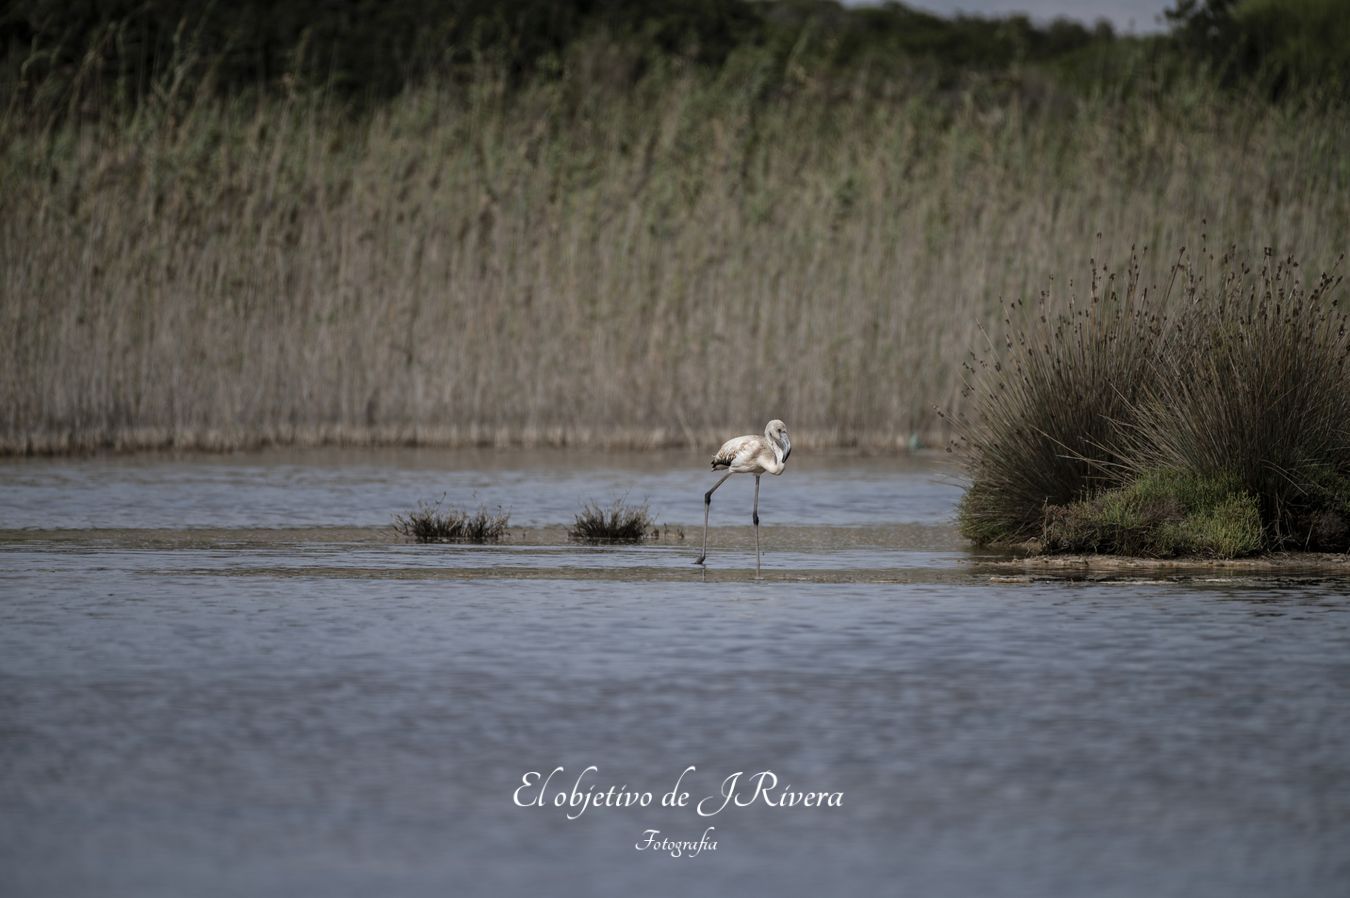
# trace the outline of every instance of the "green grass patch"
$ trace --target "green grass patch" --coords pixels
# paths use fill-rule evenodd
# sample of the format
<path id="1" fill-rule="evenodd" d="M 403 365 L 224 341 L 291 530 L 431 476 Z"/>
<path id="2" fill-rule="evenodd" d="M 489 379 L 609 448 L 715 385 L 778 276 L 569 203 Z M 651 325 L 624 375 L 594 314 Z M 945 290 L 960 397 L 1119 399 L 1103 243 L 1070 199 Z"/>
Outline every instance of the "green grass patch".
<path id="1" fill-rule="evenodd" d="M 1235 476 L 1205 477 L 1187 473 L 1151 472 L 1125 486 L 1107 490 L 1091 498 L 1046 508 L 1042 550 L 1053 553 L 1099 553 L 1161 558 L 1184 556 L 1233 558 L 1260 553 L 1266 546 L 1257 497 L 1244 491 Z"/>

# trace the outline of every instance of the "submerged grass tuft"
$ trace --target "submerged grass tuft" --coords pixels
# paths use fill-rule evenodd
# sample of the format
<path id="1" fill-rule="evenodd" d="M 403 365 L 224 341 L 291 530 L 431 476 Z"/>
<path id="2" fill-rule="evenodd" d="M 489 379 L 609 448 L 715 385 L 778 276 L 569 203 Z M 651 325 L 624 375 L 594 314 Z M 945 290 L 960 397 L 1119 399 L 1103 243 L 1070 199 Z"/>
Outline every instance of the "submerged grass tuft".
<path id="1" fill-rule="evenodd" d="M 621 542 L 636 543 L 651 538 L 655 532 L 655 524 L 650 514 L 648 504 L 628 505 L 624 498 L 619 498 L 607 507 L 594 503 L 588 503 L 576 516 L 574 524 L 569 530 L 569 537 L 580 542 Z"/>
<path id="2" fill-rule="evenodd" d="M 487 543 L 500 541 L 507 531 L 509 514 L 499 509 L 495 512 L 489 512 L 484 505 L 473 511 L 451 508 L 441 511 L 442 498 L 434 503 L 420 502 L 416 508 L 406 516 L 396 516 L 393 525 L 395 531 L 420 543 L 453 542 Z"/>

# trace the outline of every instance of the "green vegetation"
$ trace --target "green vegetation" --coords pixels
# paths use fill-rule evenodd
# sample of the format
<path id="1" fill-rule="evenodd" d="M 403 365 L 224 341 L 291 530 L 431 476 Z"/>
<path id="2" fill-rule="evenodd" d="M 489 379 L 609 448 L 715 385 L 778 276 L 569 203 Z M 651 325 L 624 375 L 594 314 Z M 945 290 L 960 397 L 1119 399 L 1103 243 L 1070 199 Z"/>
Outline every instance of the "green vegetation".
<path id="1" fill-rule="evenodd" d="M 1043 537 L 1043 551 L 1058 553 L 1093 553 L 1165 558 L 1179 556 L 1231 558 L 1258 553 L 1266 546 L 1256 497 L 1243 491 L 1236 477 L 1204 479 L 1192 474 L 1149 472 L 1121 487 L 1106 490 L 1087 499 L 1047 508 Z"/>
<path id="2" fill-rule="evenodd" d="M 1064 19 L 1041 29 L 1024 17 L 944 19 L 897 3 L 850 8 L 819 0 L 651 0 L 596 3 L 585 0 L 394 0 L 294 0 L 281 8 L 265 0 L 220 4 L 183 0 L 103 0 L 97 4 L 62 0 L 17 0 L 0 24 L 0 83 L 20 91 L 30 101 L 70 103 L 88 97 L 144 104 L 169 80 L 191 93 L 203 85 L 215 95 L 321 88 L 359 105 L 374 104 L 430 80 L 474 81 L 485 62 L 518 85 L 557 74 L 576 44 L 600 37 L 623 46 L 632 67 L 616 70 L 603 64 L 597 74 L 631 80 L 647 68 L 676 64 L 716 70 L 746 51 L 766 53 L 777 70 L 791 61 L 806 73 L 841 72 L 886 77 L 922 69 L 927 76 L 947 78 L 969 69 L 996 70 L 1024 62 L 1056 59 L 1112 39 L 1109 28 L 1092 30 Z M 766 93 L 782 89 L 772 79 L 745 86 Z"/>
<path id="3" fill-rule="evenodd" d="M 845 8 L 829 2 L 628 4 L 404 2 L 200 5 L 177 0 L 72 4 L 24 0 L 0 22 L 0 454 L 171 446 L 216 449 L 277 443 L 525 443 L 606 446 L 711 443 L 770 408 L 787 410 L 802 445 L 940 446 L 950 434 L 932 409 L 969 410 L 956 360 L 998 326 L 999 304 L 1096 258 L 1123 261 L 1133 239 L 1161 247 L 1187 244 L 1204 218 L 1214 241 L 1329 260 L 1350 244 L 1350 176 L 1343 81 L 1281 86 L 1217 66 L 1184 19 L 1171 36 L 1137 40 L 1063 22 L 1041 27 L 1022 19 L 942 19 L 897 6 Z M 1143 255 L 1141 284 L 1167 277 L 1167 265 Z M 1063 503 L 1082 495 L 1037 484 L 1027 494 Z"/>
<path id="4" fill-rule="evenodd" d="M 395 531 L 420 543 L 456 542 L 481 543 L 498 542 L 506 535 L 510 515 L 499 509 L 492 513 L 482 506 L 475 511 L 449 508 L 442 512 L 440 507 L 443 497 L 434 503 L 422 502 L 406 516 L 396 516 L 393 525 Z"/>
<path id="5" fill-rule="evenodd" d="M 957 419 L 972 483 L 960 511 L 963 533 L 979 543 L 1039 542 L 1044 551 L 1109 553 L 1163 557 L 1194 555 L 1229 558 L 1271 549 L 1350 551 L 1350 320 L 1338 306 L 1339 278 L 1324 274 L 1305 286 L 1296 262 L 1266 257 L 1257 271 L 1232 256 L 1202 255 L 1198 265 L 1178 263 L 1172 286 L 1160 293 L 1143 290 L 1133 263 L 1118 290 L 1111 274 L 1094 269 L 1089 295 L 1060 313 L 1022 315 L 1019 305 L 1005 318 L 1007 338 L 993 358 L 969 369 L 970 416 Z"/>
<path id="6" fill-rule="evenodd" d="M 1333 94 L 1343 96 L 1350 82 L 1350 18 L 1343 0 L 1204 0 L 1180 0 L 1170 16 L 1178 26 L 1172 37 L 1178 47 L 1200 59 L 1226 84 L 1253 85 L 1273 96 Z"/>
<path id="7" fill-rule="evenodd" d="M 656 529 L 647 504 L 629 505 L 622 496 L 607 507 L 590 502 L 577 514 L 573 525 L 569 530 L 569 538 L 583 542 L 614 542 L 637 543 L 653 537 Z"/>
<path id="8" fill-rule="evenodd" d="M 1169 297 L 1150 296 L 1136 255 L 1121 278 L 1093 263 L 1087 296 L 1064 298 L 1043 292 L 1035 304 L 1019 300 L 1004 307 L 1001 347 L 965 364 L 966 379 L 957 416 L 957 447 L 969 469 L 972 481 L 959 510 L 964 535 L 979 543 L 1017 542 L 1041 536 L 1045 506 L 1069 505 L 1105 485 L 1116 485 L 1124 463 L 1118 434 L 1133 426 L 1138 401 L 1157 387 L 1165 327 L 1158 306 L 1167 304 Z"/>

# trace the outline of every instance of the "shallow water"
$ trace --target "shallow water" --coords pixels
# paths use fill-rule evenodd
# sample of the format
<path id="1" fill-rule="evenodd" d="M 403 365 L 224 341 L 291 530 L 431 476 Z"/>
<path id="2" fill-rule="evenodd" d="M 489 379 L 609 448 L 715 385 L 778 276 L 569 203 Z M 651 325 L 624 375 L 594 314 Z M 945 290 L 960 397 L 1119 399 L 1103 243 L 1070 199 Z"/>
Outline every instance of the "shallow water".
<path id="1" fill-rule="evenodd" d="M 931 463 L 836 458 L 766 481 L 765 580 L 754 583 L 751 533 L 728 511 L 705 572 L 691 564 L 697 528 L 636 548 L 569 546 L 560 531 L 578 497 L 641 483 L 676 523 L 696 520 L 707 478 L 698 470 L 646 478 L 642 456 L 605 462 L 560 453 L 501 469 L 418 453 L 300 454 L 219 459 L 17 463 L 0 470 L 0 881 L 0 893 L 32 895 L 821 895 L 1341 895 L 1350 875 L 1350 605 L 1344 580 L 1212 575 L 1201 581 L 1007 581 L 944 528 L 956 496 Z M 588 764 L 587 783 L 662 796 L 686 767 L 691 804 L 718 791 L 727 774 L 770 770 L 798 790 L 842 792 L 842 807 L 733 807 L 707 818 L 690 808 L 592 808 L 570 821 L 562 808 L 519 807 L 511 800 L 525 773 L 563 767 L 547 795 L 568 790 Z M 525 528 L 500 547 L 405 545 L 381 527 L 396 509 L 455 480 L 491 501 L 506 492 Z M 709 825 L 718 847 L 691 858 L 634 849 L 648 829 L 695 842 Z"/>
<path id="2" fill-rule="evenodd" d="M 656 521 L 702 525 L 703 493 L 718 480 L 708 469 L 707 452 L 569 453 L 522 450 L 424 450 L 372 451 L 331 450 L 281 451 L 176 459 L 154 456 L 110 457 L 88 460 L 21 460 L 0 464 L 0 485 L 6 497 L 0 510 L 0 529 L 43 528 L 383 526 L 421 501 L 441 498 L 451 505 L 500 507 L 510 513 L 512 523 L 527 526 L 568 523 L 585 502 L 607 503 L 625 495 L 631 503 L 648 501 Z M 835 526 L 903 522 L 939 524 L 947 520 L 961 489 L 939 455 L 898 464 L 892 459 L 842 455 L 814 456 L 798 452 L 791 459 L 791 476 L 762 477 L 760 510 L 763 522 Z M 715 493 L 712 523 L 750 524 L 754 479 L 738 475 Z"/>

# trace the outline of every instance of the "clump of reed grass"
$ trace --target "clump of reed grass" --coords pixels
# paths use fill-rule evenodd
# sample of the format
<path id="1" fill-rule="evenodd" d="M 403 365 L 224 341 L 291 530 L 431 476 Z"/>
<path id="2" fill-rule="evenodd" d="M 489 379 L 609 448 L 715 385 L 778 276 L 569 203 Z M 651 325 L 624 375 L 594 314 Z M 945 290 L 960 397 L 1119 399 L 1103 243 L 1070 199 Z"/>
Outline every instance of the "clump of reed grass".
<path id="1" fill-rule="evenodd" d="M 1235 263 L 1229 254 L 1219 260 L 1220 281 L 1208 286 L 1202 273 L 1187 271 L 1190 313 L 1176 324 L 1169 351 L 1159 360 L 1159 374 L 1135 411 L 1137 426 L 1121 434 L 1126 473 L 1132 477 L 1156 468 L 1190 471 L 1202 476 L 1232 476 L 1258 502 L 1269 546 L 1277 548 L 1342 550 L 1350 547 L 1342 532 L 1350 518 L 1350 323 L 1333 294 L 1341 279 L 1324 273 L 1305 286 L 1293 258 L 1276 259 L 1268 250 L 1257 273 Z"/>
<path id="2" fill-rule="evenodd" d="M 1119 293 L 1110 274 L 1094 269 L 1088 300 L 1052 308 L 1045 294 L 1035 315 L 1006 315 L 1003 349 L 969 367 L 967 386 L 973 414 L 956 418 L 971 485 L 959 508 L 962 533 L 977 543 L 1007 543 L 1039 538 L 1045 550 L 1167 556 L 1183 554 L 1230 557 L 1268 549 L 1350 550 L 1350 323 L 1334 295 L 1340 278 L 1324 273 L 1306 285 L 1293 258 L 1278 260 L 1268 251 L 1259 266 L 1245 265 L 1232 250 L 1216 258 L 1202 250 L 1197 261 L 1182 254 L 1164 291 L 1143 288 L 1133 259 Z"/>
<path id="3" fill-rule="evenodd" d="M 433 503 L 423 501 L 405 517 L 401 515 L 395 517 L 393 527 L 395 531 L 420 543 L 454 542 L 485 543 L 500 541 L 506 533 L 510 515 L 499 508 L 494 512 L 482 506 L 473 511 L 455 508 L 440 509 L 443 498 Z"/>
<path id="4" fill-rule="evenodd" d="M 963 455 L 972 483 L 961 502 L 959 514 L 962 533 L 977 543 L 1012 542 L 1039 537 L 1044 507 L 1074 502 L 1104 483 L 1110 485 L 1122 462 L 1117 447 L 1119 430 L 1132 422 L 1139 397 L 1152 388 L 1159 373 L 1158 359 L 1165 350 L 1167 293 L 1157 300 L 1142 282 L 1139 255 L 1132 255 L 1123 279 L 1093 262 L 1087 298 L 1065 300 L 1045 290 L 1033 304 L 1020 300 L 1004 305 L 1002 346 L 985 357 L 974 356 L 965 364 L 966 378 L 962 393 L 970 412 L 956 417 L 956 447 Z"/>
<path id="5" fill-rule="evenodd" d="M 655 522 L 651 517 L 648 504 L 628 504 L 623 496 L 606 507 L 593 502 L 589 503 L 576 515 L 574 523 L 569 530 L 569 538 L 581 542 L 611 542 L 638 543 L 653 537 L 656 532 Z"/>

